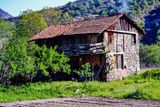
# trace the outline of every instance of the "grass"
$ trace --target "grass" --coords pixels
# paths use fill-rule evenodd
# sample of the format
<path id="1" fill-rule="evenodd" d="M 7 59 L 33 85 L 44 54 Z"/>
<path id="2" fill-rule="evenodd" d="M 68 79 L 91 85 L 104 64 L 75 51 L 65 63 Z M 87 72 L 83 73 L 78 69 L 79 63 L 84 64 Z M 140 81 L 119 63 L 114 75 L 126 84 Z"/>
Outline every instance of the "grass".
<path id="1" fill-rule="evenodd" d="M 87 85 L 83 93 L 84 93 L 85 96 L 92 96 L 103 97 L 122 98 L 142 99 L 150 99 L 155 100 L 160 99 L 160 69 L 154 69 L 152 70 L 148 70 L 142 74 L 127 78 L 123 80 L 118 80 L 106 83 L 94 82 L 87 82 Z M 79 96 L 83 88 L 83 83 L 74 82 L 68 81 L 69 82 L 64 81 L 63 82 L 59 82 L 41 83 L 35 83 L 28 85 L 23 85 L 19 87 L 13 86 L 6 87 L 0 86 L 0 102 L 9 102 L 23 100 L 27 100 L 51 98 L 57 98 L 66 97 Z M 76 91 L 78 88 L 79 92 L 75 94 L 75 89 Z"/>

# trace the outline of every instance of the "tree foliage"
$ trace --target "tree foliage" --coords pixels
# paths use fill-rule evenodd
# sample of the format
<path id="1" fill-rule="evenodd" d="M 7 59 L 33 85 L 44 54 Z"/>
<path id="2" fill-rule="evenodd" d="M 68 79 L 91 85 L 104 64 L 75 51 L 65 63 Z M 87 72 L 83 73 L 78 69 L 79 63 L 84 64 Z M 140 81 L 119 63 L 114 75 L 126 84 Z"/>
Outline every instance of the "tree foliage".
<path id="1" fill-rule="evenodd" d="M 103 12 L 103 16 L 109 15 L 117 13 L 122 12 L 126 13 L 133 18 L 134 17 L 142 13 L 140 12 L 147 8 L 147 6 L 152 5 L 156 5 L 154 4 L 158 3 L 158 0 L 109 0 L 87 0 L 85 1 L 81 0 L 77 0 L 79 1 L 71 2 L 70 2 L 64 6 L 58 9 L 62 10 L 62 12 L 67 12 L 72 16 L 75 18 L 78 17 L 82 17 L 86 18 L 90 16 L 91 15 L 96 15 L 101 16 Z"/>
<path id="2" fill-rule="evenodd" d="M 44 20 L 49 24 L 47 25 L 58 24 L 60 20 L 59 21 L 60 17 L 60 11 L 58 11 L 52 8 L 45 8 L 40 11 L 40 12 L 43 16 Z"/>
<path id="3" fill-rule="evenodd" d="M 160 51 L 160 46 L 158 45 L 149 45 L 151 46 L 145 45 L 141 45 L 140 48 L 140 57 L 141 65 L 144 66 L 150 67 L 151 65 L 151 67 L 155 65 L 160 65 L 160 53 L 159 55 Z"/>
<path id="4" fill-rule="evenodd" d="M 0 42 L 0 46 L 1 44 L 0 48 L 2 48 L 3 44 L 4 46 L 6 42 L 11 38 L 12 38 L 12 37 L 14 34 L 15 27 L 14 23 L 8 22 L 2 19 L 0 19 L 0 39 L 1 37 Z"/>
<path id="5" fill-rule="evenodd" d="M 8 22 L 2 19 L 0 19 L 0 38 L 11 38 L 13 35 L 14 29 L 15 27 L 14 23 Z"/>
<path id="6" fill-rule="evenodd" d="M 91 70 L 91 65 L 88 63 L 85 64 L 81 66 L 82 67 L 77 70 L 74 70 L 74 73 L 78 74 L 79 77 L 84 77 L 85 79 L 85 81 L 90 80 L 92 80 L 93 75 L 94 75 L 92 71 Z"/>
<path id="7" fill-rule="evenodd" d="M 1 72 L 0 73 L 1 76 L 0 79 L 4 84 L 8 84 L 10 83 L 10 79 L 15 78 L 15 76 L 19 75 L 23 78 L 25 78 L 25 82 L 32 82 L 33 79 L 37 74 L 39 72 L 45 76 L 48 76 L 50 80 L 51 76 L 49 75 L 54 74 L 55 74 L 58 72 L 62 72 L 70 74 L 71 70 L 70 71 L 69 58 L 63 53 L 61 53 L 61 54 L 56 51 L 56 47 L 54 48 L 48 48 L 45 46 L 40 47 L 35 44 L 26 42 L 26 38 L 17 38 L 19 39 L 14 38 L 13 40 L 12 38 L 5 50 L 6 51 L 2 51 L 3 55 L 3 68 Z"/>
<path id="8" fill-rule="evenodd" d="M 61 14 L 61 20 L 60 18 L 61 22 L 62 23 L 67 23 L 72 22 L 72 18 L 69 14 L 68 12 L 65 12 Z"/>
<path id="9" fill-rule="evenodd" d="M 37 51 L 37 69 L 41 71 L 45 76 L 49 76 L 49 74 L 54 74 L 58 72 L 62 72 L 67 73 L 69 74 L 71 70 L 70 69 L 70 65 L 68 63 L 70 59 L 65 55 L 63 54 L 65 53 L 61 53 L 61 54 L 56 51 L 57 48 L 56 47 L 52 48 L 53 47 L 47 48 L 44 44 L 44 46 L 38 48 Z"/>
<path id="10" fill-rule="evenodd" d="M 25 11 L 20 15 L 17 26 L 17 35 L 19 35 L 21 37 L 30 37 L 38 33 L 43 30 L 47 27 L 47 24 L 44 19 L 42 14 L 39 13 L 34 11 L 28 10 L 26 11 Z"/>
<path id="11" fill-rule="evenodd" d="M 35 69 L 35 65 L 34 48 L 34 44 L 28 44 L 28 41 L 27 43 L 26 38 L 13 38 L 9 41 L 8 45 L 5 46 L 3 50 L 1 50 L 1 56 L 3 63 L 2 69 L 1 72 L 1 82 L 3 82 L 5 84 L 9 84 L 11 78 L 13 78 L 17 75 L 19 75 L 27 79 L 25 80 L 28 81 L 32 81 L 32 79 L 35 75 L 36 74 Z"/>
<path id="12" fill-rule="evenodd" d="M 45 75 L 43 76 L 49 75 L 49 72 L 52 71 L 52 73 L 62 72 L 69 73 L 70 71 L 69 58 L 62 53 L 63 54 L 58 53 L 55 48 L 47 48 L 46 46 L 40 47 L 35 44 L 31 42 L 28 42 L 28 39 L 32 36 L 44 29 L 47 25 L 43 18 L 43 16 L 39 13 L 32 11 L 26 11 L 24 12 L 23 12 L 18 21 L 18 23 L 16 27 L 14 35 L 10 38 L 8 43 L 1 49 L 0 56 L 2 63 L 1 69 L 0 72 L 0 83 L 7 84 L 11 84 L 15 82 L 15 79 L 21 77 L 24 81 L 25 82 L 32 82 L 33 78 L 36 76 L 38 71 L 43 72 L 41 73 Z M 18 83 L 22 82 L 22 80 L 19 80 Z"/>
<path id="13" fill-rule="evenodd" d="M 42 14 L 44 19 L 47 23 L 49 25 L 58 24 L 71 22 L 72 20 L 72 18 L 68 12 L 61 12 L 60 10 L 56 10 L 53 8 L 46 8 L 42 9 L 39 13 L 41 13 Z"/>
<path id="14" fill-rule="evenodd" d="M 0 39 L 1 37 L 0 42 L 0 78 L 1 80 L 1 75 L 3 75 L 2 69 L 4 62 L 3 61 L 4 57 L 4 53 L 2 53 L 6 50 L 5 49 L 4 47 L 8 44 L 9 39 L 13 37 L 14 33 L 15 27 L 14 23 L 11 23 L 6 21 L 2 19 L 0 19 Z"/>

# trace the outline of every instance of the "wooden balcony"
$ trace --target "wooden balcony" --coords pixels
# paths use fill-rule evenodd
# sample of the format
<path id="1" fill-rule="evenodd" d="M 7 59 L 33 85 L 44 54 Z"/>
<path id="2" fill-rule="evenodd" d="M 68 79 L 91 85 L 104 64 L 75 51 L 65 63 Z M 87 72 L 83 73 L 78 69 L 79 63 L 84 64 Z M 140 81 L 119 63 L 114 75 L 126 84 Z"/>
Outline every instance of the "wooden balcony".
<path id="1" fill-rule="evenodd" d="M 82 55 L 87 54 L 103 54 L 104 53 L 103 44 L 101 43 L 96 43 L 94 44 L 74 44 L 70 45 L 62 46 L 58 48 L 60 52 L 61 51 L 62 53 L 62 51 L 66 54 L 70 56 Z"/>

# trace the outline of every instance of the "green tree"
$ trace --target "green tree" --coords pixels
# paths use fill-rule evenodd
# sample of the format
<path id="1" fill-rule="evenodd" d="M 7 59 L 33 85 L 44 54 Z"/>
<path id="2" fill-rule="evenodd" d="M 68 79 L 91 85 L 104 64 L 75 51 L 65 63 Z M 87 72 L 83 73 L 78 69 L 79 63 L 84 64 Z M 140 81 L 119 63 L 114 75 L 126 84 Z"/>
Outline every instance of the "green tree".
<path id="1" fill-rule="evenodd" d="M 61 54 L 56 51 L 56 48 L 48 48 L 45 46 L 40 47 L 35 44 L 31 43 L 33 42 L 27 42 L 30 37 L 44 29 L 46 27 L 46 23 L 43 18 L 43 16 L 39 13 L 31 11 L 27 11 L 23 12 L 18 21 L 18 23 L 15 35 L 10 39 L 8 44 L 2 49 L 0 53 L 0 57 L 3 62 L 2 65 L 2 69 L 0 73 L 0 82 L 4 84 L 10 84 L 11 80 L 20 75 L 24 80 L 25 78 L 25 82 L 32 82 L 33 77 L 37 75 L 37 71 L 41 71 L 44 75 L 49 75 L 49 73 L 54 73 L 61 72 L 70 73 L 70 65 L 68 64 L 69 60 L 69 58 L 62 53 Z M 53 71 L 51 72 L 48 71 Z M 20 82 L 22 81 L 17 81 Z"/>
<path id="2" fill-rule="evenodd" d="M 69 15 L 73 12 L 74 15 L 74 11 L 69 10 L 68 8 L 63 12 L 59 10 L 56 10 L 52 8 L 45 8 L 40 11 L 40 12 L 43 16 L 45 20 L 48 24 L 49 25 L 58 24 L 72 22 L 72 17 Z"/>
<path id="3" fill-rule="evenodd" d="M 0 46 L 1 44 L 0 48 L 2 48 L 2 45 L 7 42 L 11 37 L 12 39 L 12 37 L 14 34 L 15 27 L 14 23 L 11 23 L 6 21 L 2 19 L 0 19 Z"/>
<path id="4" fill-rule="evenodd" d="M 140 16 L 142 11 L 140 6 L 140 4 L 137 8 L 137 12 Z"/>
<path id="5" fill-rule="evenodd" d="M 160 46 L 156 45 L 152 45 L 148 46 L 149 45 L 142 45 L 141 43 L 140 50 L 140 59 L 142 67 L 143 66 L 147 66 L 148 68 L 151 64 L 151 66 L 154 65 L 160 64 L 160 53 L 159 55 L 160 51 Z"/>
<path id="6" fill-rule="evenodd" d="M 88 9 L 87 8 L 86 4 L 84 4 L 81 6 L 81 10 L 84 14 L 84 11 L 86 13 Z"/>
<path id="7" fill-rule="evenodd" d="M 78 77 L 85 77 L 85 81 L 83 81 L 82 85 L 83 83 L 83 85 L 80 95 L 80 96 L 84 95 L 85 91 L 88 91 L 87 86 L 87 80 L 90 81 L 88 80 L 92 80 L 93 75 L 94 75 L 92 71 L 91 73 L 91 65 L 89 63 L 85 63 L 87 64 L 82 65 L 80 69 L 78 70 L 73 71 L 80 76 Z M 78 89 L 77 88 L 77 90 L 78 90 Z"/>
<path id="8" fill-rule="evenodd" d="M 12 77 L 13 78 L 17 75 L 19 75 L 27 79 L 25 80 L 31 82 L 33 77 L 34 77 L 36 73 L 35 74 L 34 68 L 35 70 L 35 62 L 34 53 L 35 55 L 33 48 L 34 48 L 34 44 L 28 44 L 28 41 L 27 43 L 26 38 L 18 38 L 15 36 L 14 38 L 10 39 L 10 41 L 6 47 L 5 45 L 5 50 L 1 50 L 1 55 L 4 57 L 1 57 L 3 62 L 3 67 L 1 71 L 1 83 L 8 84 L 8 83 Z"/>
<path id="9" fill-rule="evenodd" d="M 72 18 L 69 14 L 68 12 L 64 12 L 66 13 L 62 13 L 61 16 L 61 23 L 72 22 L 73 19 Z"/>
<path id="10" fill-rule="evenodd" d="M 60 22 L 60 16 L 61 12 L 56 10 L 52 8 L 45 8 L 43 9 L 39 12 L 43 15 L 44 19 L 48 24 L 49 25 L 51 25 L 56 24 Z"/>
<path id="11" fill-rule="evenodd" d="M 85 77 L 86 79 L 87 81 L 87 79 L 92 80 L 93 74 L 91 71 L 91 65 L 89 63 L 85 63 L 87 64 L 82 65 L 80 69 L 77 71 L 73 71 L 76 73 L 81 77 Z"/>
<path id="12" fill-rule="evenodd" d="M 76 16 L 80 16 L 81 15 L 80 11 L 76 10 L 75 13 Z"/>
<path id="13" fill-rule="evenodd" d="M 145 22 L 143 21 L 139 21 L 138 24 L 139 27 L 144 28 L 145 26 Z"/>
<path id="14" fill-rule="evenodd" d="M 148 7 L 148 3 L 147 0 L 144 0 L 144 3 L 145 7 Z"/>
<path id="15" fill-rule="evenodd" d="M 15 27 L 14 23 L 9 22 L 2 19 L 0 19 L 0 38 L 10 38 L 14 35 L 13 34 Z"/>
<path id="16" fill-rule="evenodd" d="M 156 0 L 151 0 L 149 1 L 153 4 L 156 3 Z"/>
<path id="17" fill-rule="evenodd" d="M 17 35 L 21 37 L 26 37 L 30 38 L 32 36 L 38 33 L 47 27 L 47 24 L 44 19 L 42 14 L 36 12 L 34 11 L 29 10 L 25 11 L 20 15 L 17 26 Z"/>
<path id="18" fill-rule="evenodd" d="M 1 76 L 1 74 L 3 74 L 2 70 L 3 64 L 4 55 L 2 51 L 5 51 L 5 48 L 8 43 L 9 39 L 12 38 L 13 34 L 14 35 L 15 26 L 14 23 L 11 23 L 6 21 L 2 19 L 0 19 L 0 81 L 2 79 Z"/>
<path id="19" fill-rule="evenodd" d="M 94 0 L 96 7 L 101 5 L 102 1 L 103 0 Z"/>
<path id="20" fill-rule="evenodd" d="M 108 11 L 106 10 L 102 10 L 101 16 L 102 15 L 103 16 L 107 16 L 108 15 Z"/>
<path id="21" fill-rule="evenodd" d="M 51 76 L 51 74 L 54 74 L 58 72 L 62 72 L 70 74 L 71 71 L 70 66 L 68 63 L 69 63 L 70 59 L 63 53 L 61 53 L 61 54 L 56 51 L 56 47 L 52 48 L 53 47 L 47 48 L 44 44 L 44 46 L 38 48 L 36 54 L 37 52 L 37 70 L 41 71 L 43 75 L 47 76 Z"/>
<path id="22" fill-rule="evenodd" d="M 6 83 L 12 78 L 13 78 L 17 75 L 21 75 L 22 77 L 26 78 L 26 80 L 31 82 L 36 73 L 35 72 L 35 60 L 36 60 L 34 55 L 35 55 L 34 51 L 35 45 L 27 42 L 29 38 L 42 30 L 47 26 L 46 22 L 44 20 L 42 15 L 36 12 L 30 11 L 30 10 L 22 13 L 18 21 L 18 23 L 16 27 L 16 31 L 12 37 L 13 38 L 10 38 L 9 42 L 1 51 L 1 60 L 3 61 L 1 73 L 1 82 L 5 84 Z"/>
<path id="23" fill-rule="evenodd" d="M 44 76 L 50 77 L 48 78 L 50 81 L 52 74 L 56 74 L 58 72 L 62 72 L 70 74 L 71 70 L 70 68 L 69 61 L 70 60 L 67 56 L 62 53 L 61 54 L 56 51 L 56 47 L 54 48 L 48 48 L 45 46 L 40 47 L 35 44 L 26 42 L 26 38 L 13 38 L 15 39 L 11 39 L 5 51 L 1 51 L 1 55 L 2 53 L 4 54 L 3 61 L 3 68 L 1 72 L 0 73 L 0 82 L 4 84 L 10 84 L 10 82 L 15 82 L 10 80 L 13 79 L 14 81 L 14 79 L 17 75 L 22 77 L 22 78 L 26 80 L 23 82 L 32 82 L 33 78 L 33 76 L 34 78 L 39 70 Z M 21 83 L 21 81 L 18 82 Z"/>

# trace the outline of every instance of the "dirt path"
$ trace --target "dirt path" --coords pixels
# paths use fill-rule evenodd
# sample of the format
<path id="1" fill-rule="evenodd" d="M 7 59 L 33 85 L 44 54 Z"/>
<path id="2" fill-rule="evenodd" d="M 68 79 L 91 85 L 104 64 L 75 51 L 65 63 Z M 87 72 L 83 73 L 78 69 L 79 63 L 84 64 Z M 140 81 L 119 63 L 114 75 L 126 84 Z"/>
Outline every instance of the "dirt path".
<path id="1" fill-rule="evenodd" d="M 19 102 L 7 103 L 1 104 L 0 102 L 0 107 L 160 107 L 160 101 L 146 101 L 138 100 L 122 99 L 111 99 L 96 97 L 84 97 L 82 98 L 66 98 L 52 99 L 40 100 L 24 101 Z"/>

